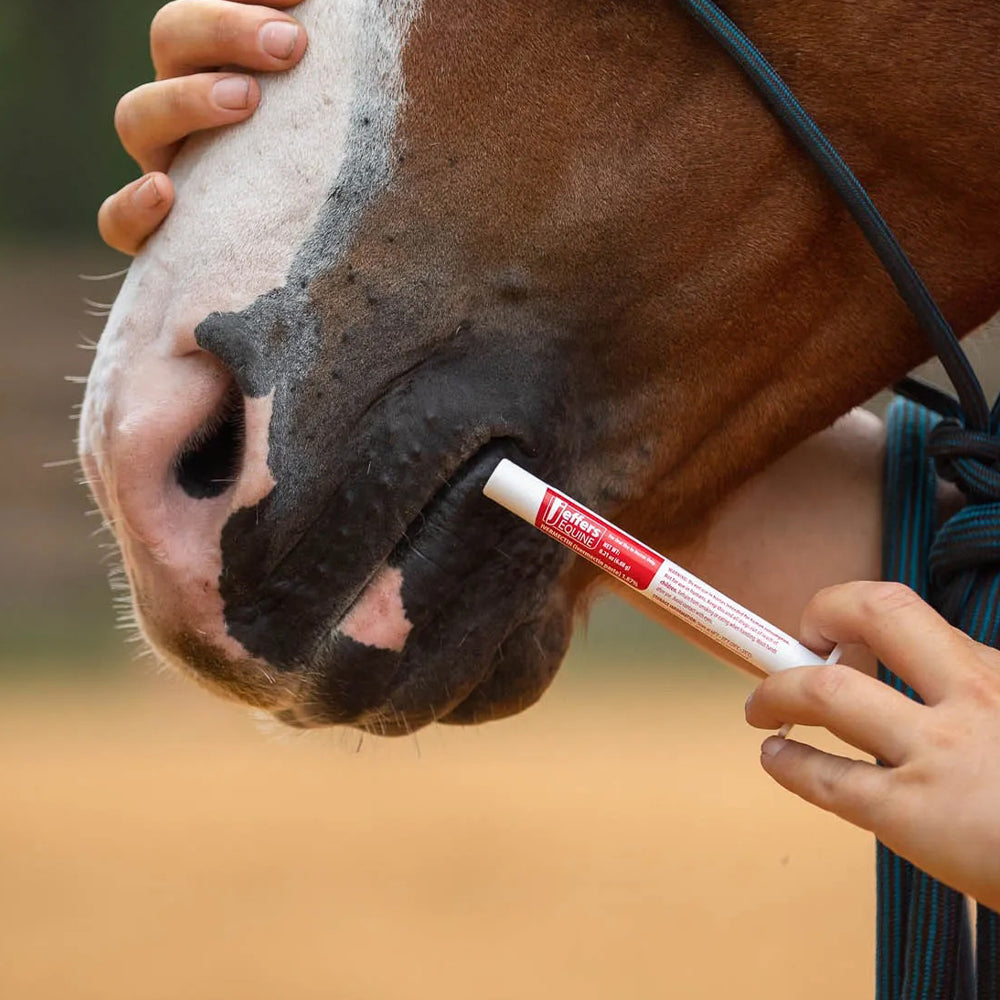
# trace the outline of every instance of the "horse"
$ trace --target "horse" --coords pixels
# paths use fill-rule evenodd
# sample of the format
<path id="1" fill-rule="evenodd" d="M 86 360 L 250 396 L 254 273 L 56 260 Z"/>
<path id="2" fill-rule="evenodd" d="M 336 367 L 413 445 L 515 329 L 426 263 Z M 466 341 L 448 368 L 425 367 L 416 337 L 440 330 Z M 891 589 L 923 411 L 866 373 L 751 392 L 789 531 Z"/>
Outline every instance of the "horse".
<path id="1" fill-rule="evenodd" d="M 155 652 L 220 694 L 266 710 L 290 726 L 348 725 L 383 734 L 406 733 L 431 722 L 476 723 L 514 713 L 536 701 L 555 674 L 596 572 L 481 498 L 481 487 L 501 457 L 513 458 L 664 551 L 696 539 L 719 502 L 759 470 L 924 359 L 930 350 L 844 208 L 724 55 L 678 7 L 663 0 L 496 0 L 310 0 L 301 8 L 312 46 L 300 69 L 265 83 L 264 105 L 250 124 L 190 142 L 175 165 L 178 207 L 131 268 L 98 347 L 81 414 L 80 452 L 88 478 L 120 546 L 139 624 Z M 870 189 L 963 335 L 1000 309 L 996 120 L 1000 107 L 1000 9 L 976 0 L 731 3 L 727 9 L 770 57 Z"/>

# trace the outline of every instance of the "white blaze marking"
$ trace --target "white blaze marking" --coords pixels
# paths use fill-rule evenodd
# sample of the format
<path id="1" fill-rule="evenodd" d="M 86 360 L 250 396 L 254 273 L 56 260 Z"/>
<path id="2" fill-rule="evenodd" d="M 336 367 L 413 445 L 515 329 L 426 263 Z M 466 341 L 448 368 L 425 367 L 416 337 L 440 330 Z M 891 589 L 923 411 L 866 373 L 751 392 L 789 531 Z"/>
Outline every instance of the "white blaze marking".
<path id="1" fill-rule="evenodd" d="M 88 387 L 81 427 L 81 446 L 96 454 L 102 450 L 101 413 L 113 402 L 122 379 L 138 357 L 149 352 L 164 360 L 195 350 L 194 329 L 209 313 L 242 311 L 263 294 L 284 284 L 296 256 L 320 220 L 327 197 L 352 150 L 351 109 L 371 103 L 375 115 L 395 112 L 402 100 L 401 49 L 418 0 L 308 0 L 295 12 L 309 32 L 310 47 L 302 64 L 291 72 L 262 79 L 262 105 L 248 123 L 190 141 L 172 169 L 178 199 L 171 216 L 132 265 L 102 335 Z M 387 57 L 395 64 L 386 73 Z"/>
<path id="2" fill-rule="evenodd" d="M 135 480 L 159 482 L 167 473 L 171 440 L 149 446 L 149 428 L 192 411 L 192 395 L 213 376 L 194 342 L 194 330 L 212 312 L 241 312 L 262 295 L 285 285 L 290 272 L 307 279 L 310 264 L 330 266 L 349 242 L 358 213 L 338 217 L 326 201 L 345 168 L 364 179 L 366 197 L 373 197 L 387 178 L 388 145 L 403 96 L 401 51 L 420 0 L 308 0 L 294 11 L 309 32 L 310 47 L 300 68 L 262 80 L 263 104 L 248 123 L 191 141 L 171 170 L 178 196 L 173 213 L 132 265 L 101 338 L 86 393 L 80 427 L 80 450 L 104 481 L 99 490 L 106 514 L 115 519 L 119 484 L 135 488 Z M 147 597 L 183 617 L 198 602 L 197 626 L 205 637 L 235 656 L 243 649 L 226 634 L 217 587 L 219 537 L 205 537 L 202 560 L 190 539 L 179 553 L 154 552 L 155 569 L 168 568 L 174 554 L 182 566 L 168 581 L 161 578 Z M 258 503 L 273 487 L 266 446 L 273 396 L 247 402 L 247 461 L 230 499 L 231 509 Z M 126 543 L 122 546 L 131 579 L 142 581 L 151 570 L 139 571 Z M 401 622 L 387 598 L 391 621 L 386 640 L 396 642 Z M 371 109 L 368 128 L 350 128 Z M 203 587 L 211 579 L 211 595 Z"/>

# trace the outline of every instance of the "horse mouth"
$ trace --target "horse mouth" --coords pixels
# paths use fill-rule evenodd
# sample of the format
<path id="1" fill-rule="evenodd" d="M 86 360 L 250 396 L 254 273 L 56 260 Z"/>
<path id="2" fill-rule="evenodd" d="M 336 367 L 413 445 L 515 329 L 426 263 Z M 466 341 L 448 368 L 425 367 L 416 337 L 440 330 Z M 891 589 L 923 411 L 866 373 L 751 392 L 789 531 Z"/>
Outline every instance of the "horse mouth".
<path id="1" fill-rule="evenodd" d="M 482 495 L 483 486 L 503 457 L 525 462 L 525 451 L 511 438 L 492 438 L 459 464 L 408 523 L 385 558 L 370 570 L 367 580 L 346 611 L 312 651 L 310 677 L 302 700 L 274 713 L 278 720 L 300 729 L 346 724 L 384 735 L 406 734 L 428 723 L 444 719 L 495 672 L 498 651 L 507 635 L 523 622 L 518 591 L 525 578 L 520 571 L 510 572 L 531 530 Z"/>
<path id="2" fill-rule="evenodd" d="M 470 523 L 498 513 L 482 492 L 487 480 L 502 459 L 518 449 L 516 444 L 508 439 L 494 439 L 462 462 L 424 506 L 398 541 L 388 561 L 390 565 L 398 566 L 405 572 L 414 571 L 420 561 L 435 569 L 443 583 L 456 587 L 460 585 L 462 577 L 474 569 L 475 549 L 468 537 Z M 447 590 L 439 590 L 443 596 Z"/>
<path id="3" fill-rule="evenodd" d="M 482 495 L 483 486 L 505 457 L 544 476 L 565 478 L 567 459 L 552 428 L 563 416 L 565 398 L 558 392 L 542 393 L 511 359 L 488 365 L 481 353 L 455 350 L 367 395 L 373 401 L 357 408 L 326 401 L 332 376 L 321 368 L 312 382 L 275 388 L 265 454 L 273 488 L 252 505 L 233 507 L 221 530 L 218 587 L 225 634 L 278 678 L 296 675 L 296 702 L 275 706 L 275 717 L 297 727 L 349 725 L 381 733 L 406 733 L 434 721 L 480 721 L 526 707 L 547 685 L 568 643 L 569 611 L 556 582 L 569 557 L 559 546 Z M 217 437 L 232 436 L 224 419 Z"/>

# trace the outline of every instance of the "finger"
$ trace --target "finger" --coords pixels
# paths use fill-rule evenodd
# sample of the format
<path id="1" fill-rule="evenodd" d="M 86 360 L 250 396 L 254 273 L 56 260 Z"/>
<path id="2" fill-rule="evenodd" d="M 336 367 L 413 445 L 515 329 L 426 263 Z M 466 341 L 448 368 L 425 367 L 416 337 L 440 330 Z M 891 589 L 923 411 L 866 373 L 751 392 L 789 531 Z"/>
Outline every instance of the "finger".
<path id="1" fill-rule="evenodd" d="M 169 178 L 162 174 L 153 174 L 138 179 L 104 201 L 98 215 L 98 226 L 102 237 L 108 245 L 126 254 L 133 255 L 138 252 L 144 242 L 161 224 L 171 209 L 174 199 L 174 190 Z"/>
<path id="2" fill-rule="evenodd" d="M 816 595 L 804 611 L 801 629 L 802 641 L 813 649 L 829 648 L 834 643 L 863 643 L 885 664 L 912 687 L 930 704 L 938 702 L 959 685 L 959 673 L 952 668 L 957 658 L 967 656 L 973 644 L 969 638 L 952 627 L 910 589 L 898 583 L 855 582 L 829 588 Z"/>
<path id="3" fill-rule="evenodd" d="M 171 78 L 221 66 L 237 66 L 258 71 L 283 71 L 296 64 L 301 58 L 307 46 L 306 33 L 295 19 L 270 7 L 217 0 L 173 0 L 158 12 L 151 26 L 151 52 L 158 79 Z"/>
<path id="4" fill-rule="evenodd" d="M 801 743 L 773 736 L 765 740 L 761 750 L 761 762 L 766 772 L 785 788 L 809 802 L 858 826 L 876 833 L 887 823 L 892 805 L 892 770 L 868 763 L 828 754 Z"/>
<path id="5" fill-rule="evenodd" d="M 140 165 L 144 172 L 168 170 L 181 140 L 197 131 L 237 123 L 249 117 L 260 103 L 260 86 L 251 76 L 220 73 L 206 73 L 143 85 L 124 96 L 119 103 L 115 115 L 115 125 L 124 148 Z"/>
<path id="6" fill-rule="evenodd" d="M 913 734 L 917 732 L 926 709 L 887 685 L 846 665 L 833 664 L 796 668 L 771 675 L 755 691 L 745 706 L 748 724 L 763 729 L 775 729 L 784 724 L 822 726 L 849 744 L 888 763 L 901 764 L 912 750 Z"/>

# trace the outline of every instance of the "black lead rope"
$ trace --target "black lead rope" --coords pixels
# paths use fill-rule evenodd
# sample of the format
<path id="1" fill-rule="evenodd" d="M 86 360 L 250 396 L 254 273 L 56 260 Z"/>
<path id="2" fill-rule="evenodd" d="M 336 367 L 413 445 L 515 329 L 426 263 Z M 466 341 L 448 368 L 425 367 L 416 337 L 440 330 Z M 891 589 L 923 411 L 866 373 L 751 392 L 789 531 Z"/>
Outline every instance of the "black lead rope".
<path id="1" fill-rule="evenodd" d="M 895 389 L 907 399 L 894 402 L 888 420 L 883 567 L 886 578 L 905 582 L 932 603 L 951 622 L 979 641 L 997 647 L 1000 628 L 1000 397 L 991 410 L 979 382 L 954 333 L 914 266 L 857 178 L 769 63 L 729 17 L 711 0 L 680 0 L 681 4 L 735 60 L 838 193 L 876 253 L 940 359 L 956 391 L 957 399 L 913 379 L 904 379 Z M 884 1000 L 1000 1000 L 1000 918 L 986 907 L 978 906 L 974 960 L 965 899 L 878 844 L 878 867 L 876 998 Z M 965 496 L 966 506 L 939 528 L 934 527 L 937 476 L 953 482 Z M 882 665 L 880 678 L 915 699 L 916 693 Z"/>
<path id="2" fill-rule="evenodd" d="M 732 57 L 754 84 L 779 119 L 799 142 L 839 195 L 878 256 L 904 301 L 914 314 L 954 385 L 970 428 L 988 430 L 990 413 L 981 385 L 951 327 L 897 239 L 852 171 L 784 82 L 759 51 L 722 10 L 710 0 L 680 0 L 680 2 Z"/>

